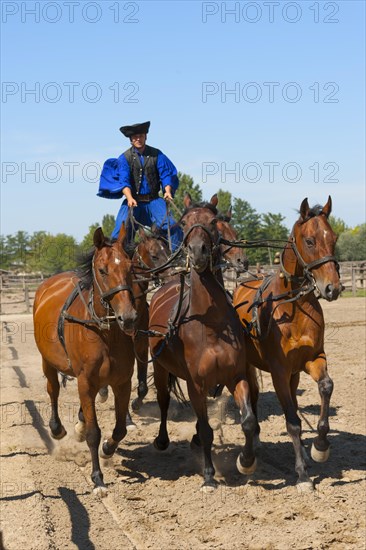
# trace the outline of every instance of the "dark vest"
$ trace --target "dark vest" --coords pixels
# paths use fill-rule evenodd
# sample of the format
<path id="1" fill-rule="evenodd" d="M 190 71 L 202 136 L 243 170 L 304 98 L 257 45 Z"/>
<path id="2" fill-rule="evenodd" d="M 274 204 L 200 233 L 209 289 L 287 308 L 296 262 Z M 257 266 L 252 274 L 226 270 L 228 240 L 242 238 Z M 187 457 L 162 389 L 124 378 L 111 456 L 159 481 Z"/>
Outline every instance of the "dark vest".
<path id="1" fill-rule="evenodd" d="M 123 153 L 127 160 L 131 171 L 131 180 L 132 194 L 135 199 L 138 200 L 138 196 L 143 176 L 144 174 L 150 188 L 150 200 L 157 198 L 160 188 L 160 179 L 157 167 L 157 159 L 160 152 L 158 149 L 146 145 L 143 155 L 144 157 L 144 166 L 142 166 L 138 155 L 132 147 Z"/>

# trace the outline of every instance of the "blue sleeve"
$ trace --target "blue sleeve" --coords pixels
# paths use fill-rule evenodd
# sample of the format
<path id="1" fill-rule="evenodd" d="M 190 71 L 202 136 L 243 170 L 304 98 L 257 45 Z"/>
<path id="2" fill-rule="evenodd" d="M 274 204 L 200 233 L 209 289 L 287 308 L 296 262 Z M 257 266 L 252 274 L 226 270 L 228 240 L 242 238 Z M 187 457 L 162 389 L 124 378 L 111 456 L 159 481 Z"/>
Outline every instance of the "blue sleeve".
<path id="1" fill-rule="evenodd" d="M 162 185 L 163 192 L 168 184 L 172 187 L 173 196 L 178 187 L 179 183 L 177 174 L 177 170 L 173 163 L 161 152 L 159 152 L 157 160 L 157 168 L 160 178 Z"/>
<path id="2" fill-rule="evenodd" d="M 123 194 L 122 192 L 123 188 L 127 186 L 130 187 L 130 169 L 126 158 L 122 154 L 118 159 L 112 158 L 105 160 L 101 174 L 99 188 L 97 195 L 104 198 L 115 199 L 122 198 Z"/>
<path id="3" fill-rule="evenodd" d="M 119 181 L 120 185 L 122 191 L 125 187 L 127 187 L 131 188 L 131 182 L 130 184 L 131 176 L 130 167 L 126 158 L 123 153 L 118 159 L 118 160 Z"/>

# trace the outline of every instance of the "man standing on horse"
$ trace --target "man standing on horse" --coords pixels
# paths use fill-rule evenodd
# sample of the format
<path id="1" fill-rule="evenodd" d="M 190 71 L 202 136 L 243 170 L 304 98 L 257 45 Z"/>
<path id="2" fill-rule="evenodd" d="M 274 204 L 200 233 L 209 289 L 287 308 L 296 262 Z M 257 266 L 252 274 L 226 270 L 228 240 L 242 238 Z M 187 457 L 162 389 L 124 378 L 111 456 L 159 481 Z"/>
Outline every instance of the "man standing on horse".
<path id="1" fill-rule="evenodd" d="M 108 159 L 104 164 L 100 180 L 98 196 L 106 198 L 118 198 L 125 197 L 117 216 L 115 227 L 112 234 L 112 238 L 117 237 L 122 223 L 128 219 L 129 208 L 133 208 L 134 219 L 140 224 L 151 227 L 154 223 L 163 231 L 166 236 L 170 236 L 173 251 L 179 246 L 182 239 L 182 232 L 179 226 L 175 225 L 175 220 L 169 213 L 167 203 L 172 200 L 179 183 L 175 166 L 161 151 L 146 144 L 147 135 L 151 122 L 145 122 L 128 126 L 124 126 L 119 129 L 125 137 L 130 138 L 131 147 L 127 150 L 117 159 Z M 164 198 L 159 197 L 160 188 L 162 189 Z"/>

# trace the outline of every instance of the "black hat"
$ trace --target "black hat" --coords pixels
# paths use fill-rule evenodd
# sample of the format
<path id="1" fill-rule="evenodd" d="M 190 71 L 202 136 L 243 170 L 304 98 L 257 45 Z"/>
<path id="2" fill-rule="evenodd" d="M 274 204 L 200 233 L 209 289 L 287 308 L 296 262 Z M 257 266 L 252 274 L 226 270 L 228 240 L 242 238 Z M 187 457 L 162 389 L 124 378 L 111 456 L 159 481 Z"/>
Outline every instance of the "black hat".
<path id="1" fill-rule="evenodd" d="M 150 121 L 146 121 L 148 122 L 133 124 L 135 125 L 125 126 L 121 127 L 120 130 L 123 134 L 126 137 L 130 137 L 136 134 L 147 134 L 149 130 L 150 125 Z"/>

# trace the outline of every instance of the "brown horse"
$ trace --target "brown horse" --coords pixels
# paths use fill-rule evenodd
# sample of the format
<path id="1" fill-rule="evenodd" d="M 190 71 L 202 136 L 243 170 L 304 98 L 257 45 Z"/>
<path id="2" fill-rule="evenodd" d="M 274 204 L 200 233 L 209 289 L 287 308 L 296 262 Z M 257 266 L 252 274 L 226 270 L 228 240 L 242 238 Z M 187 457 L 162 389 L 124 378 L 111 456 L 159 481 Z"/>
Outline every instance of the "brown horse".
<path id="1" fill-rule="evenodd" d="M 169 267 L 164 269 L 161 280 L 158 273 L 154 273 L 154 269 L 168 263 L 169 257 L 169 253 L 167 243 L 163 235 L 154 224 L 148 232 L 141 226 L 138 232 L 139 242 L 135 249 L 132 260 L 134 268 L 134 278 L 138 284 L 142 294 L 147 295 L 149 288 L 149 284 L 152 280 L 156 285 L 161 285 L 165 278 L 170 275 L 171 271 Z M 147 331 L 148 327 L 148 305 L 145 301 L 144 317 L 139 325 L 140 332 L 136 333 L 134 337 L 135 353 L 137 365 L 137 375 L 138 381 L 137 392 L 137 396 L 132 402 L 132 408 L 135 412 L 141 407 L 144 398 L 148 392 L 147 379 L 148 357 L 148 341 L 147 336 L 142 334 L 143 330 Z M 108 387 L 100 389 L 98 399 L 101 403 L 108 399 Z M 134 425 L 128 413 L 127 422 L 127 426 L 132 428 Z"/>
<path id="2" fill-rule="evenodd" d="M 294 226 L 289 240 L 281 254 L 281 271 L 259 280 L 252 280 L 241 284 L 235 291 L 233 303 L 246 330 L 250 336 L 247 340 L 247 362 L 260 369 L 271 373 L 273 384 L 285 414 L 287 430 L 293 442 L 296 460 L 295 468 L 298 475 L 298 486 L 301 491 L 314 488 L 307 472 L 306 455 L 301 439 L 301 422 L 297 413 L 298 407 L 296 393 L 299 382 L 300 372 L 305 371 L 317 382 L 321 400 L 321 408 L 317 437 L 313 443 L 311 454 L 313 459 L 318 462 L 326 461 L 329 455 L 329 443 L 327 439 L 329 428 L 329 405 L 333 387 L 333 383 L 328 374 L 326 356 L 324 350 L 324 320 L 321 306 L 318 300 L 317 294 L 329 301 L 336 300 L 340 293 L 341 287 L 337 262 L 334 256 L 336 237 L 328 222 L 328 218 L 331 212 L 331 197 L 323 207 L 309 208 L 307 198 L 301 203 L 300 216 Z"/>
<path id="3" fill-rule="evenodd" d="M 100 467 L 98 453 L 101 436 L 95 409 L 95 398 L 100 388 L 110 385 L 114 391 L 116 422 L 112 436 L 103 443 L 100 455 L 109 459 L 126 433 L 126 415 L 128 407 L 135 354 L 133 335 L 138 327 L 147 327 L 148 313 L 144 289 L 147 282 L 136 281 L 136 269 L 141 261 L 138 256 L 133 262 L 130 258 L 132 254 L 126 242 L 126 231 L 123 223 L 117 241 L 112 242 L 104 236 L 100 227 L 94 232 L 94 249 L 84 263 L 84 269 L 78 273 L 70 272 L 62 273 L 49 278 L 37 290 L 34 305 L 34 322 L 36 343 L 42 356 L 43 371 L 47 379 L 47 390 L 50 396 L 52 411 L 50 422 L 51 436 L 59 440 L 67 434 L 58 415 L 59 380 L 57 372 L 77 378 L 81 408 L 78 423 L 75 428 L 80 441 L 85 437 L 91 453 L 92 463 L 92 479 L 95 485 L 94 491 L 103 495 L 107 492 Z M 140 248 L 140 258 L 146 257 Z M 141 348 L 138 354 L 144 354 Z"/>
<path id="4" fill-rule="evenodd" d="M 185 201 L 186 209 L 180 221 L 184 234 L 184 245 L 190 274 L 188 282 L 175 279 L 158 290 L 151 301 L 149 329 L 156 332 L 150 337 L 150 347 L 154 365 L 154 378 L 161 415 L 159 434 L 154 442 L 156 449 L 163 450 L 168 448 L 167 417 L 170 395 L 169 388 L 176 377 L 186 380 L 190 399 L 197 416 L 197 434 L 193 442 L 200 441 L 204 456 L 204 490 L 210 490 L 216 487 L 211 452 L 213 433 L 208 421 L 206 398 L 209 389 L 219 384 L 227 385 L 241 411 L 241 422 L 245 437 L 245 445 L 237 460 L 238 469 L 243 473 L 252 473 L 256 466 L 253 444 L 253 438 L 257 423 L 251 407 L 251 395 L 257 388 L 254 369 L 246 366 L 244 335 L 238 318 L 223 288 L 214 274 L 215 264 L 220 261 L 219 233 L 217 229 L 216 211 L 210 204 L 192 205 L 190 197 L 186 196 Z"/>

